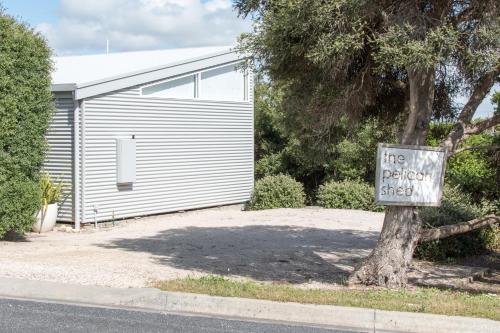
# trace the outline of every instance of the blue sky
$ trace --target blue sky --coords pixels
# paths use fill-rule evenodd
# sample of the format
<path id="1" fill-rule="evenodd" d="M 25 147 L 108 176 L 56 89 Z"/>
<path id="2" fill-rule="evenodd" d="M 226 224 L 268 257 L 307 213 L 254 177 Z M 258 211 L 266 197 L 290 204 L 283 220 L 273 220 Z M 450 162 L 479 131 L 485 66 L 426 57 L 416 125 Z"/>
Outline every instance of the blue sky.
<path id="1" fill-rule="evenodd" d="M 39 0 L 0 0 L 6 8 L 8 13 L 14 16 L 19 17 L 24 21 L 28 22 L 32 26 L 36 26 L 41 23 L 46 22 L 55 22 L 57 19 L 57 12 L 59 4 L 59 0 L 43 0 L 43 2 Z"/>
<path id="2" fill-rule="evenodd" d="M 231 5 L 231 0 L 0 0 L 8 13 L 26 22 L 46 36 L 50 45 L 57 55 L 69 55 L 105 52 L 106 40 L 109 39 L 111 51 L 126 51 L 180 47 L 219 45 L 234 45 L 239 34 L 250 30 L 250 22 L 238 18 Z M 478 109 L 477 116 L 482 117 L 492 116 L 493 107 L 488 96 Z M 494 90 L 500 90 L 498 84 Z M 460 101 L 466 101 L 464 96 Z"/>

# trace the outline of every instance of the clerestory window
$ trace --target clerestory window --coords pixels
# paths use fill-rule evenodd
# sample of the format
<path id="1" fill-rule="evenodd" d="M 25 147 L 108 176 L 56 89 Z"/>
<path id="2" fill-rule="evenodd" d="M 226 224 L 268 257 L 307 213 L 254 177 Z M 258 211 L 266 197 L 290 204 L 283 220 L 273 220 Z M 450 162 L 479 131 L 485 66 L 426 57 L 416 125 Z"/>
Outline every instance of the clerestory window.
<path id="1" fill-rule="evenodd" d="M 243 101 L 247 100 L 248 78 L 245 72 L 239 64 L 230 64 L 206 70 L 190 75 L 172 79 L 158 83 L 153 84 L 142 88 L 142 95 L 152 97 L 190 99 L 197 98 L 207 100 L 230 101 Z"/>

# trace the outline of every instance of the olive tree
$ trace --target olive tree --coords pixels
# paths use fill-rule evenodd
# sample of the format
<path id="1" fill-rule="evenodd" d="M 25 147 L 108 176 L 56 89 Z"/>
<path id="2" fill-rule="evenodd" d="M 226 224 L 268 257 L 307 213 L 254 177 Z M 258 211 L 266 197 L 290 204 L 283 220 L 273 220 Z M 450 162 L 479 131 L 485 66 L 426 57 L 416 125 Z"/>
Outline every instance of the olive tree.
<path id="1" fill-rule="evenodd" d="M 51 69 L 50 50 L 47 46 L 44 38 L 27 26 L 6 15 L 0 6 L 0 238 L 7 232 L 12 230 L 20 232 L 28 230 L 33 222 L 35 213 L 40 206 L 39 173 L 44 157 L 46 146 L 45 135 L 53 109 L 52 98 L 50 88 L 50 73 Z"/>
<path id="2" fill-rule="evenodd" d="M 500 115 L 496 112 L 491 118 L 472 121 L 478 106 L 499 79 L 500 65 L 500 4 L 493 0 L 333 0 L 329 1 L 271 0 L 236 0 L 235 5 L 241 16 L 250 16 L 254 22 L 254 32 L 241 36 L 240 49 L 254 54 L 254 60 L 271 79 L 286 85 L 289 108 L 309 129 L 314 142 L 319 142 L 330 135 L 331 128 L 341 117 L 347 116 L 355 122 L 364 117 L 373 116 L 400 124 L 399 143 L 409 145 L 424 145 L 432 119 L 453 119 L 454 125 L 450 133 L 440 145 L 448 149 L 448 158 L 460 150 L 461 143 L 468 137 L 500 124 Z M 443 229 L 422 231 L 422 223 L 415 206 L 390 207 L 386 208 L 384 224 L 377 244 L 370 256 L 357 267 L 348 280 L 352 283 L 374 284 L 390 287 L 401 287 L 407 284 L 407 270 L 418 242 L 442 237 L 499 222 L 499 216 L 491 216 Z M 454 103 L 458 95 L 469 96 L 463 107 Z"/>

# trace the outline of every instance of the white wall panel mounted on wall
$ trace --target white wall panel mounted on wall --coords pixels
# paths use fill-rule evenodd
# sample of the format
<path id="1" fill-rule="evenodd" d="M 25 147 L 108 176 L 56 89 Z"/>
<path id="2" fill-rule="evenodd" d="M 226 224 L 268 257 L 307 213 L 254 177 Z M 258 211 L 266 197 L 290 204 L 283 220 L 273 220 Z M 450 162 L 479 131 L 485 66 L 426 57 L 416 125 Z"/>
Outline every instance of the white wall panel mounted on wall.
<path id="1" fill-rule="evenodd" d="M 135 139 L 129 139 L 118 138 L 116 141 L 116 153 L 117 175 L 117 184 L 127 184 L 134 183 L 136 179 L 136 143 Z"/>

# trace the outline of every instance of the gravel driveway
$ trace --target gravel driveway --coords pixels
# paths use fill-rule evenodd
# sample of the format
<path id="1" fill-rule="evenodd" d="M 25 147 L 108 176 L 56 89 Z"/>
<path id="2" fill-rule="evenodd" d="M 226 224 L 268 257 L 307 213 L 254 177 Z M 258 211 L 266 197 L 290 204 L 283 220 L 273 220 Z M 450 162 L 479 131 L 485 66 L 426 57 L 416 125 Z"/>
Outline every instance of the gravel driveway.
<path id="1" fill-rule="evenodd" d="M 361 211 L 324 209 L 313 207 L 301 209 L 280 209 L 251 212 L 242 211 L 240 205 L 170 214 L 125 221 L 112 228 L 69 233 L 56 231 L 45 234 L 28 234 L 23 241 L 0 241 L 0 276 L 71 283 L 125 287 L 142 287 L 154 280 L 175 278 L 205 274 L 219 274 L 252 279 L 260 281 L 287 281 L 293 283 L 333 283 L 341 281 L 348 273 L 357 260 L 368 254 L 375 244 L 383 219 L 383 213 L 374 213 Z"/>

